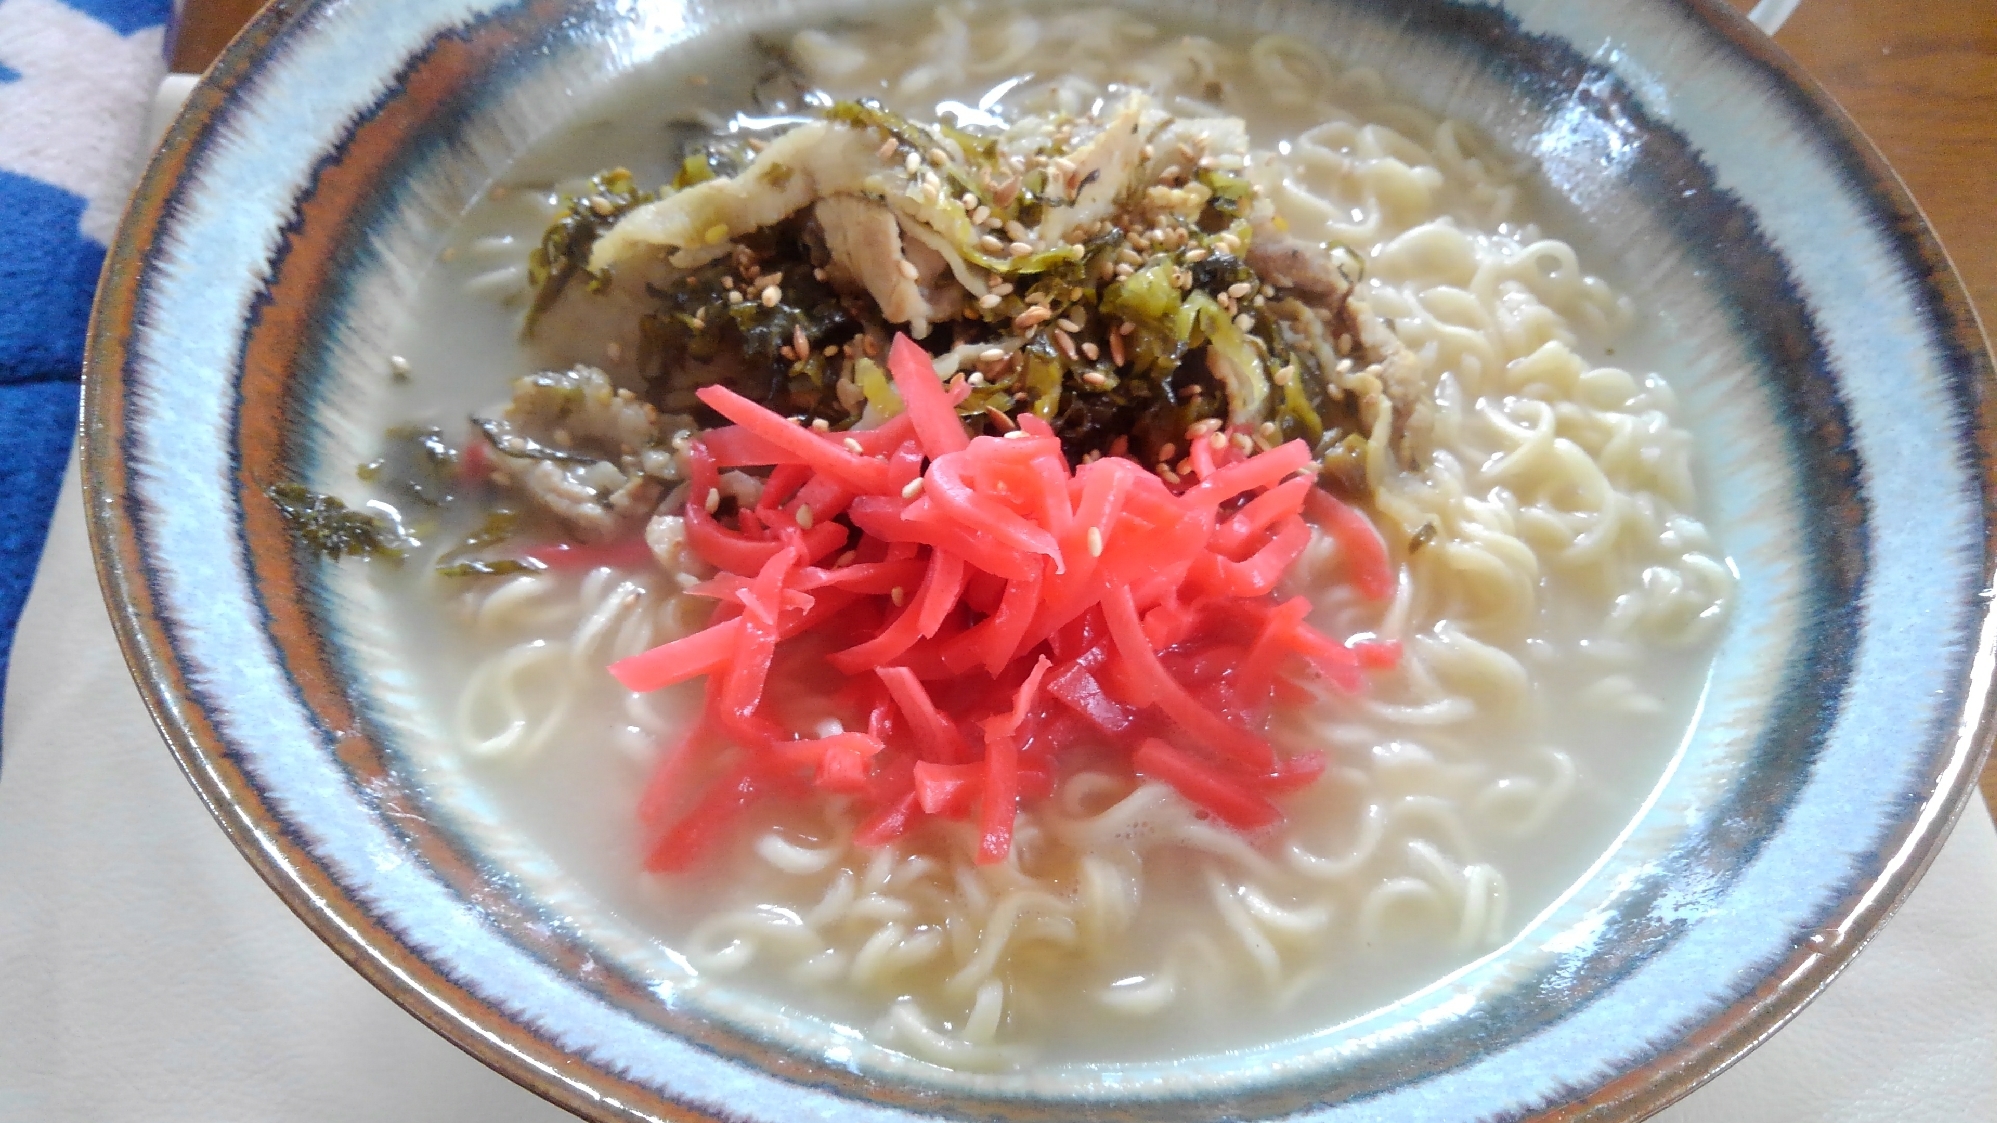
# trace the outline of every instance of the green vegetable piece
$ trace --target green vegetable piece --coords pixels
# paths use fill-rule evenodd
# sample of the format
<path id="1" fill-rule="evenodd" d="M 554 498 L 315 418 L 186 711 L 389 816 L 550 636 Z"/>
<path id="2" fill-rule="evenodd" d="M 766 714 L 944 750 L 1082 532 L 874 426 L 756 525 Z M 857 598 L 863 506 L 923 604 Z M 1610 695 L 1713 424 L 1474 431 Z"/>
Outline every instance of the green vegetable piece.
<path id="1" fill-rule="evenodd" d="M 269 485 L 264 490 L 299 543 L 331 561 L 347 556 L 399 559 L 404 556 L 400 536 L 389 522 L 374 514 L 350 509 L 339 498 L 315 492 L 295 483 Z"/>
<path id="2" fill-rule="evenodd" d="M 904 404 L 898 391 L 893 385 L 882 368 L 870 359 L 862 358 L 855 363 L 855 380 L 874 412 L 885 419 L 893 417 L 903 412 Z"/>
<path id="3" fill-rule="evenodd" d="M 537 288 L 526 318 L 525 329 L 530 335 L 539 316 L 552 306 L 575 277 L 584 275 L 594 289 L 600 289 L 609 279 L 589 272 L 588 263 L 595 241 L 630 210 L 655 200 L 655 194 L 639 190 L 627 169 L 617 168 L 592 176 L 592 190 L 568 200 L 529 257 L 529 281 Z"/>
<path id="4" fill-rule="evenodd" d="M 576 463 L 592 463 L 599 459 L 590 455 L 552 448 L 514 431 L 509 423 L 503 420 L 474 418 L 474 424 L 496 450 L 505 455 L 529 459 Z"/>
<path id="5" fill-rule="evenodd" d="M 505 576 L 544 571 L 548 568 L 545 563 L 533 558 L 499 558 L 470 560 L 437 566 L 436 572 L 439 576 L 453 578 L 485 576 Z"/>

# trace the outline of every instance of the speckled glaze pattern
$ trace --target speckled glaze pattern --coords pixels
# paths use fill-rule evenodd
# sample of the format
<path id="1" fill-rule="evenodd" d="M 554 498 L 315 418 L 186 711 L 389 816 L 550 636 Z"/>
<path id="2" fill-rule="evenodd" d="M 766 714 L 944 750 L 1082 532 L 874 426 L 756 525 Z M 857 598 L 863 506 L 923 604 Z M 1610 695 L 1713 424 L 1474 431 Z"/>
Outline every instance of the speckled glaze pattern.
<path id="1" fill-rule="evenodd" d="M 857 14 L 858 1 L 277 0 L 203 80 L 144 178 L 107 263 L 91 336 L 83 440 L 85 492 L 100 574 L 127 657 L 168 742 L 217 819 L 272 887 L 343 957 L 416 1016 L 527 1088 L 593 1119 L 1009 1119 L 1616 1120 L 1641 1118 L 1683 1095 L 1772 1033 L 1839 971 L 1912 886 L 1968 796 L 1988 739 L 1992 669 L 1992 364 L 1948 263 L 1897 181 L 1847 119 L 1754 29 L 1716 0 L 1519 0 L 1487 5 L 1434 0 L 1160 0 L 1154 10 L 1305 36 L 1394 77 L 1399 95 L 1468 121 L 1535 166 L 1541 194 L 1640 301 L 1696 434 L 1712 524 L 1741 571 L 1740 599 L 1693 735 L 1619 844 L 1511 944 L 1401 1003 L 1297 1042 L 1096 1077 L 950 1074 L 657 982 L 611 922 L 558 908 L 481 843 L 472 812 L 425 785 L 408 743 L 406 677 L 378 664 L 353 573 L 295 553 L 260 486 L 279 479 L 331 482 L 359 458 L 393 319 L 456 214 L 519 153 L 620 75 L 692 40 Z"/>

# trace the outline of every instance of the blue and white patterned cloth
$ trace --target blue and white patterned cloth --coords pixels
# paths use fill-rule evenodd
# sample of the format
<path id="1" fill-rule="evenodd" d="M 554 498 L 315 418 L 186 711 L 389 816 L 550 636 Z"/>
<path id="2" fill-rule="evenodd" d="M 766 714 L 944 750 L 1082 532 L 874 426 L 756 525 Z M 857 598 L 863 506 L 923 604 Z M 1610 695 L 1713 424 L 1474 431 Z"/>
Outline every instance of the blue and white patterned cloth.
<path id="1" fill-rule="evenodd" d="M 171 0 L 0 0 L 0 215 L 0 368 L 0 681 L 4 681 L 8 651 L 42 548 L 76 424 L 84 333 L 98 273 L 134 176 L 148 107 L 165 67 L 163 50 Z"/>

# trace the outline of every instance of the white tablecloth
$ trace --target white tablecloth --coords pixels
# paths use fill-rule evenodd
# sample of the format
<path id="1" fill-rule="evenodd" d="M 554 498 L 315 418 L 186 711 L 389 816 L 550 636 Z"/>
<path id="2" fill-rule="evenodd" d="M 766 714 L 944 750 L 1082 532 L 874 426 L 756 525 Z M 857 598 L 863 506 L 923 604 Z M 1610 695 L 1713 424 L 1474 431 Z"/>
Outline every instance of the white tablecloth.
<path id="1" fill-rule="evenodd" d="M 299 923 L 238 856 L 173 763 L 130 681 L 99 598 L 72 468 L 17 643 L 6 693 L 0 806 L 0 1122 L 182 1123 L 388 1121 L 502 1123 L 567 1117 L 455 1049 L 378 994 Z M 1914 897 L 1834 986 L 1764 1047 L 1660 1118 L 1671 1123 L 1949 1123 L 1997 1120 L 1997 835 L 1981 803 L 1972 807 Z"/>

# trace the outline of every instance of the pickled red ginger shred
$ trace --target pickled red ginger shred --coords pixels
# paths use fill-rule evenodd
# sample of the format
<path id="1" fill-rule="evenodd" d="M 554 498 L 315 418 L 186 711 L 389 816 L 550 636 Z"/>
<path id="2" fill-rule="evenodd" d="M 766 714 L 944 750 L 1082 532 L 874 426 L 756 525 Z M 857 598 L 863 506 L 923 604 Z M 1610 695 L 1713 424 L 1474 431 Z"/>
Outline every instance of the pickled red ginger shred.
<path id="1" fill-rule="evenodd" d="M 692 442 L 686 548 L 719 573 L 688 591 L 718 602 L 706 629 L 611 665 L 609 672 L 634 693 L 705 677 L 700 720 L 663 754 L 639 807 L 655 837 L 645 862 L 652 871 L 686 870 L 712 851 L 758 800 L 838 796 L 856 801 L 861 846 L 884 846 L 933 816 L 976 823 L 980 863 L 1006 859 L 1020 802 L 1045 798 L 1076 759 L 1165 782 L 1204 813 L 1240 831 L 1262 830 L 1283 817 L 1273 798 L 1311 782 L 1324 767 L 1315 750 L 1272 742 L 1270 716 L 1279 699 L 1299 696 L 1299 676 L 1318 676 L 1344 692 L 1362 689 L 1365 671 L 1396 664 L 1398 644 L 1330 639 L 1307 623 L 1308 601 L 1273 593 L 1311 538 L 1306 514 L 1338 543 L 1343 579 L 1370 600 L 1390 597 L 1395 584 L 1384 545 L 1366 518 L 1309 482 L 1310 455 L 1301 440 L 1245 457 L 1233 443 L 1197 441 L 1191 486 L 1177 492 L 1130 460 L 1111 456 L 1071 467 L 1047 424 L 1027 413 L 1017 433 L 969 438 L 955 410 L 963 390 L 946 388 L 917 344 L 898 337 L 888 364 L 905 410 L 872 432 L 824 433 L 796 424 L 717 385 L 699 397 L 731 423 Z M 706 502 L 722 467 L 769 468 L 757 505 L 726 512 Z"/>

